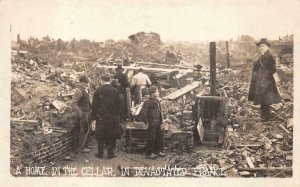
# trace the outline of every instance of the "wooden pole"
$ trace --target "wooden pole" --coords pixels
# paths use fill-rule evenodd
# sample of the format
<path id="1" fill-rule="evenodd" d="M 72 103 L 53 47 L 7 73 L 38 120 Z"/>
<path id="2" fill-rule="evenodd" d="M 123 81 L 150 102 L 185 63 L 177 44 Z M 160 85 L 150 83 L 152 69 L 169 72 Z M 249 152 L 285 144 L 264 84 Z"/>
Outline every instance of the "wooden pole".
<path id="1" fill-rule="evenodd" d="M 227 59 L 227 68 L 230 68 L 230 62 L 229 55 L 230 57 L 229 52 L 229 48 L 228 41 L 226 41 L 226 45 Z"/>
<path id="2" fill-rule="evenodd" d="M 18 34 L 17 37 L 17 54 L 19 54 L 20 48 L 20 34 Z"/>
<path id="3" fill-rule="evenodd" d="M 93 96 L 92 95 L 92 91 L 93 93 L 92 89 L 90 81 L 91 81 L 91 80 L 88 75 L 87 70 L 86 63 L 84 63 L 85 72 L 85 76 L 89 79 L 88 85 L 89 93 L 88 93 L 90 101 L 92 101 Z"/>
<path id="4" fill-rule="evenodd" d="M 140 104 L 142 101 L 142 87 L 139 86 L 138 89 L 138 103 L 136 104 Z"/>
<path id="5" fill-rule="evenodd" d="M 131 99 L 130 88 L 127 87 L 126 90 L 127 104 L 127 110 L 129 116 L 131 109 Z"/>
<path id="6" fill-rule="evenodd" d="M 216 94 L 216 43 L 214 42 L 210 42 L 210 95 L 215 96 Z"/>

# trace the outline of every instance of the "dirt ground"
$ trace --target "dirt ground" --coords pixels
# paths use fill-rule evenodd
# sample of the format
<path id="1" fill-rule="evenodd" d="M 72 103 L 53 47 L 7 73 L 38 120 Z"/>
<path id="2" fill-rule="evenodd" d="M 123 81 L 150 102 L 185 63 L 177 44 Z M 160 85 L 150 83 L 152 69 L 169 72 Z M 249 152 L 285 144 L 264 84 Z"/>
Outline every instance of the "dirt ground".
<path id="1" fill-rule="evenodd" d="M 82 177 L 147 177 L 146 173 L 146 169 L 152 168 L 156 169 L 166 167 L 171 167 L 175 160 L 185 160 L 182 158 L 188 158 L 197 152 L 209 153 L 213 153 L 220 152 L 220 148 L 213 147 L 199 146 L 195 147 L 192 153 L 182 153 L 178 154 L 170 152 L 166 153 L 166 157 L 158 157 L 155 159 L 149 159 L 142 153 L 133 153 L 135 154 L 128 153 L 122 150 L 123 146 L 122 140 L 118 140 L 117 145 L 117 150 L 118 156 L 114 158 L 110 159 L 107 158 L 107 151 L 105 148 L 104 154 L 104 158 L 100 159 L 95 156 L 97 152 L 97 142 L 94 138 L 92 141 L 92 150 L 88 153 L 81 153 L 80 155 L 76 155 L 72 153 L 66 155 L 57 161 L 53 161 L 48 163 L 36 164 L 30 167 L 34 168 L 30 174 L 28 168 L 24 167 L 20 169 L 21 173 L 19 176 L 30 176 L 32 177 L 36 176 L 53 177 L 75 177 L 73 176 Z M 45 167 L 45 171 L 41 174 L 42 173 L 33 173 L 39 167 Z M 130 168 L 128 173 L 124 172 L 127 170 L 121 170 L 121 168 Z M 17 170 L 13 170 L 11 175 L 15 175 L 16 171 Z M 170 177 L 174 177 L 174 175 L 170 175 Z M 187 177 L 188 175 L 182 176 Z"/>

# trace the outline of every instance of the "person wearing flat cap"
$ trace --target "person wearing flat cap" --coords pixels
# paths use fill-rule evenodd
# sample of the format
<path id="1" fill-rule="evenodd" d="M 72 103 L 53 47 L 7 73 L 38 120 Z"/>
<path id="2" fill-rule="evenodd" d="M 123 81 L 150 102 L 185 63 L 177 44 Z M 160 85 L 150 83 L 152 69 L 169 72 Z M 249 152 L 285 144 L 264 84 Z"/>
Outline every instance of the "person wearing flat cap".
<path id="1" fill-rule="evenodd" d="M 101 76 L 101 80 L 102 86 L 97 88 L 94 95 L 92 104 L 92 108 L 91 119 L 96 122 L 95 138 L 97 139 L 98 145 L 98 154 L 96 154 L 96 157 L 103 158 L 104 148 L 104 144 L 106 144 L 107 148 L 108 157 L 109 159 L 117 156 L 114 151 L 116 146 L 116 139 L 120 138 L 122 132 L 120 124 L 121 101 L 119 96 L 119 92 L 117 88 L 113 87 L 110 82 L 110 77 L 107 73 Z"/>
<path id="2" fill-rule="evenodd" d="M 150 86 L 149 91 L 150 97 L 143 102 L 142 113 L 142 118 L 144 123 L 148 126 L 147 133 L 146 155 L 147 158 L 154 159 L 158 156 L 163 157 L 166 155 L 163 152 L 163 133 L 161 129 L 161 126 L 163 121 L 162 112 L 162 108 L 160 103 L 158 99 L 159 95 L 158 88 L 155 86 Z"/>
<path id="3" fill-rule="evenodd" d="M 85 137 L 88 131 L 89 125 L 90 124 L 91 106 L 88 93 L 87 92 L 89 80 L 87 76 L 81 76 L 79 80 L 79 86 L 75 92 L 74 96 L 70 104 L 71 108 L 75 110 L 79 118 L 78 123 L 80 125 L 76 126 L 77 131 L 78 129 L 79 135 L 79 141 L 78 146 L 75 151 L 76 153 L 81 152 L 86 153 L 90 151 L 90 144 L 89 146 L 90 141 L 90 137 L 88 134 L 86 142 L 84 142 Z"/>
<path id="4" fill-rule="evenodd" d="M 281 98 L 273 75 L 276 71 L 275 62 L 274 57 L 270 54 L 269 48 L 272 45 L 266 39 L 262 39 L 256 44 L 259 49 L 261 54 L 257 61 L 254 63 L 253 68 L 251 83 L 249 89 L 248 100 L 253 102 L 254 105 L 261 105 L 261 120 L 266 121 L 270 120 L 270 105 L 275 104 L 281 102 Z"/>
<path id="5" fill-rule="evenodd" d="M 113 78 L 118 80 L 119 85 L 118 87 L 119 91 L 123 96 L 124 97 L 122 105 L 125 106 L 127 106 L 126 87 L 127 89 L 129 86 L 128 78 L 126 74 L 123 73 L 124 69 L 123 69 L 122 65 L 118 65 L 116 69 L 115 68 L 116 73 Z M 127 107 L 123 107 L 122 109 L 122 113 L 121 117 L 122 121 L 125 121 L 127 116 L 128 110 L 127 112 Z"/>

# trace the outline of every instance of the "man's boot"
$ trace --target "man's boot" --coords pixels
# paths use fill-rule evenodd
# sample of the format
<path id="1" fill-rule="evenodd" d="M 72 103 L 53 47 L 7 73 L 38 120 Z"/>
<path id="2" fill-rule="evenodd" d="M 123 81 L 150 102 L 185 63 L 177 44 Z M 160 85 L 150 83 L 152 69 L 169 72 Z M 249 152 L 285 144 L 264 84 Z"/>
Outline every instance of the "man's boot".
<path id="1" fill-rule="evenodd" d="M 270 117 L 270 106 L 268 105 L 261 105 L 261 121 L 264 122 L 269 121 Z"/>
<path id="2" fill-rule="evenodd" d="M 103 143 L 99 143 L 99 140 L 98 142 L 98 152 L 95 156 L 98 158 L 103 158 L 104 148 L 104 144 Z"/>
<path id="3" fill-rule="evenodd" d="M 116 157 L 117 157 L 117 155 L 112 148 L 108 148 L 108 159 L 110 159 Z"/>

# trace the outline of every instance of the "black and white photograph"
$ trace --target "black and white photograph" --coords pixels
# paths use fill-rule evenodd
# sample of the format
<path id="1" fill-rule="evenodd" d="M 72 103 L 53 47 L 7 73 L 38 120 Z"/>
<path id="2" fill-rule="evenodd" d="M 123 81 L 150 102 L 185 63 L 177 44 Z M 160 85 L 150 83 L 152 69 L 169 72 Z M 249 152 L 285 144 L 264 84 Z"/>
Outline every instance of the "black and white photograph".
<path id="1" fill-rule="evenodd" d="M 7 65 L 1 69 L 1 79 L 6 81 L 8 95 L 0 111 L 7 111 L 5 134 L 9 156 L 4 162 L 9 162 L 8 174 L 12 180 L 34 178 L 38 179 L 63 177 L 76 179 L 89 178 L 95 180 L 150 179 L 197 180 L 196 185 L 207 179 L 212 179 L 223 185 L 222 179 L 229 178 L 233 180 L 252 179 L 282 179 L 280 183 L 271 185 L 285 184 L 284 180 L 294 180 L 293 186 L 300 185 L 295 178 L 297 160 L 296 149 L 299 145 L 296 131 L 297 101 L 294 66 L 297 62 L 295 48 L 299 48 L 298 33 L 300 27 L 299 14 L 300 1 L 265 0 L 243 1 L 236 0 L 222 1 L 178 1 L 172 0 L 160 1 L 78 0 L 48 1 L 27 0 L 10 2 L 0 1 L 4 10 L 0 18 L 6 18 L 8 33 L 7 37 L 9 52 Z"/>

